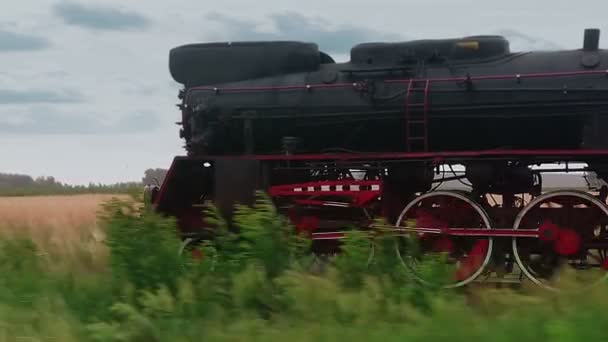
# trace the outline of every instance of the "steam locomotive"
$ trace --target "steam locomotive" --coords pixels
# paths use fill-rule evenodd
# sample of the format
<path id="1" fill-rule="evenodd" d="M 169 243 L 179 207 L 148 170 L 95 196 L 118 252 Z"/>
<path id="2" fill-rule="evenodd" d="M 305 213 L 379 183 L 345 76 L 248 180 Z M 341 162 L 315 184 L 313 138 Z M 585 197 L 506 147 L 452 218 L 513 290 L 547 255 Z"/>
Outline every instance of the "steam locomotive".
<path id="1" fill-rule="evenodd" d="M 290 219 L 296 229 L 311 236 L 315 254 L 338 250 L 345 227 L 354 225 L 374 236 L 381 234 L 394 238 L 397 259 L 422 282 L 429 283 L 416 269 L 417 260 L 435 252 L 446 254 L 453 268 L 453 278 L 438 286 L 455 287 L 483 280 L 530 282 L 555 290 L 554 279 L 564 264 L 600 280 L 608 276 L 608 186 L 597 189 L 545 189 L 542 176 L 555 172 L 590 172 L 603 182 L 608 178 L 608 136 L 602 131 L 608 127 L 608 51 L 599 48 L 599 29 L 586 29 L 582 50 L 512 52 L 505 37 L 484 35 L 452 39 L 360 44 L 352 47 L 349 62 L 337 63 L 313 43 L 294 41 L 230 42 L 182 45 L 169 51 L 169 69 L 173 79 L 185 86 L 179 93 L 181 116 L 180 137 L 185 140 L 186 155 L 175 157 L 162 186 L 149 188 L 147 193 L 156 211 L 177 217 L 185 249 L 209 235 L 199 207 L 210 199 L 229 217 L 234 203 L 252 203 L 256 190 L 268 192 L 279 211 Z M 403 250 L 412 239 L 420 245 L 418 256 Z M 448 182 L 459 182 L 467 191 L 442 188 Z M 384 217 L 388 225 L 377 224 L 374 217 Z M 537 167 L 559 164 L 566 168 Z M 464 172 L 453 171 L 459 165 Z"/>

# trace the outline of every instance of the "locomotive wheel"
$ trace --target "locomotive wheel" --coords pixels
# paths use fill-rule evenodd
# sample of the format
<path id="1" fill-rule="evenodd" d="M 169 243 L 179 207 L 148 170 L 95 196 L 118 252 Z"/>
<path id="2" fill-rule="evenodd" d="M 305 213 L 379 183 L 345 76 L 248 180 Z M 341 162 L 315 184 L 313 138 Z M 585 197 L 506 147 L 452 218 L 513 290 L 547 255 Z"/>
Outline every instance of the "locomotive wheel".
<path id="1" fill-rule="evenodd" d="M 450 288 L 462 286 L 471 282 L 481 274 L 488 263 L 492 252 L 493 241 L 491 237 L 446 236 L 441 234 L 413 232 L 409 235 L 410 239 L 405 239 L 399 235 L 396 242 L 396 249 L 397 255 L 404 267 L 410 271 L 416 279 L 428 285 Z M 491 228 L 490 220 L 487 214 L 481 206 L 462 193 L 450 191 L 435 191 L 420 196 L 407 205 L 397 220 L 396 227 L 406 227 L 408 221 L 415 222 L 416 228 Z M 428 276 L 421 275 L 418 265 L 422 259 L 440 254 L 446 256 L 449 279 L 444 280 L 439 283 Z M 407 250 L 403 249 L 408 240 L 415 242 L 415 246 Z"/>
<path id="2" fill-rule="evenodd" d="M 182 243 L 180 246 L 178 254 L 181 256 L 185 256 L 188 254 L 194 259 L 199 259 L 203 257 L 201 256 L 199 251 L 195 248 L 198 244 L 200 240 L 192 238 L 187 238 L 182 241 Z"/>
<path id="3" fill-rule="evenodd" d="M 204 256 L 198 247 L 200 246 L 202 240 L 198 238 L 185 238 L 182 242 L 178 251 L 178 255 L 184 258 L 188 258 L 193 261 L 198 262 L 202 260 Z"/>
<path id="4" fill-rule="evenodd" d="M 540 229 L 541 236 L 537 239 L 527 238 L 513 238 L 512 245 L 514 256 L 523 273 L 533 282 L 547 289 L 555 291 L 559 290 L 553 283 L 559 279 L 559 274 L 562 267 L 567 266 L 575 271 L 575 277 L 587 284 L 594 285 L 606 278 L 608 274 L 608 208 L 603 202 L 587 193 L 580 191 L 555 191 L 540 196 L 531 201 L 518 215 L 514 223 L 514 229 Z"/>
<path id="5" fill-rule="evenodd" d="M 347 233 L 347 231 L 337 227 L 319 229 L 319 224 L 328 219 L 331 220 L 332 216 L 327 217 L 328 211 L 323 214 L 306 212 L 305 207 L 300 207 L 294 206 L 287 210 L 286 215 L 298 234 L 304 233 L 313 239 L 310 250 L 310 254 L 311 260 L 308 269 L 316 273 L 326 269 L 328 267 L 335 266 L 334 261 L 335 257 L 341 253 L 342 244 L 340 238 L 314 239 L 314 233 L 324 234 L 323 233 L 334 234 Z M 371 219 L 371 216 L 366 209 L 361 210 L 360 208 L 354 212 L 342 213 L 339 219 L 343 220 L 350 219 L 355 226 L 363 226 L 367 225 L 366 219 Z M 373 262 L 375 250 L 374 241 L 370 241 L 366 259 L 361 261 L 367 268 Z M 328 214 L 337 214 L 335 209 Z"/>

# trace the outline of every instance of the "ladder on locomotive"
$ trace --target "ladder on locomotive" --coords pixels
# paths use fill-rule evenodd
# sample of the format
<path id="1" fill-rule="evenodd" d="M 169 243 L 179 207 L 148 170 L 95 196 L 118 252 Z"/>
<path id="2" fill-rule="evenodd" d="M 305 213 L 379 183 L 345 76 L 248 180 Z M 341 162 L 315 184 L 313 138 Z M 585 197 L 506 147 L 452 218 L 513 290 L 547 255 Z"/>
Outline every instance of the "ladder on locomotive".
<path id="1" fill-rule="evenodd" d="M 405 119 L 406 131 L 406 144 L 408 152 L 413 152 L 420 151 L 420 146 L 424 152 L 428 151 L 428 126 L 429 98 L 430 80 L 416 80 L 412 78 L 409 81 L 405 97 L 406 105 Z M 413 102 L 412 97 L 418 93 L 422 93 L 423 98 L 422 102 Z"/>

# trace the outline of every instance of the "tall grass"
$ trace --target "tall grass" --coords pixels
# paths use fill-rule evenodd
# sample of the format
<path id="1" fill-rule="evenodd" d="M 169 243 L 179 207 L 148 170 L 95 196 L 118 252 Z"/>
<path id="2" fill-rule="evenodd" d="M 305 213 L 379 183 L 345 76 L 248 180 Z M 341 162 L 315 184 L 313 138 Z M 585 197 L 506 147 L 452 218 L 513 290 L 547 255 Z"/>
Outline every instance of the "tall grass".
<path id="1" fill-rule="evenodd" d="M 87 268 L 70 259 L 78 256 L 44 252 L 28 238 L 5 237 L 0 243 L 0 340 L 65 341 L 393 341 L 463 341 L 480 340 L 503 341 L 604 341 L 608 339 L 607 322 L 608 297 L 605 285 L 583 293 L 562 294 L 482 289 L 467 291 L 437 291 L 420 286 L 400 267 L 391 250 L 391 241 L 377 241 L 373 262 L 368 262 L 369 241 L 354 232 L 345 241 L 344 250 L 323 273 L 312 273 L 307 240 L 296 236 L 287 221 L 276 213 L 268 200 L 262 195 L 254 208 L 238 207 L 235 220 L 238 233 L 229 229 L 213 207 L 208 208 L 206 213 L 217 232 L 216 238 L 199 246 L 204 258 L 198 261 L 177 254 L 179 243 L 174 220 L 157 216 L 133 200 L 113 199 L 104 206 L 99 223 L 104 233 L 108 253 L 103 268 Z"/>

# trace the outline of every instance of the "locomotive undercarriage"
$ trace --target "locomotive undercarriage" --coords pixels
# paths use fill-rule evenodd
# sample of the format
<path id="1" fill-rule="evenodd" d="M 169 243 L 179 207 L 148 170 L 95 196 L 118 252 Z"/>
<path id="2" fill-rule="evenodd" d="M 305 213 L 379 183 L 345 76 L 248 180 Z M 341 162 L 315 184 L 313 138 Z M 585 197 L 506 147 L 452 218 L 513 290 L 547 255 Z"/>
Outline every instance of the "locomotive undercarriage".
<path id="1" fill-rule="evenodd" d="M 587 165 L 600 166 L 608 154 L 607 150 L 579 151 L 503 151 L 487 154 L 474 152 L 445 154 L 419 153 L 374 155 L 292 155 L 224 157 L 218 158 L 192 157 L 176 158 L 169 174 L 155 200 L 158 211 L 177 216 L 181 230 L 190 242 L 205 237 L 200 209 L 204 201 L 212 199 L 229 216 L 233 202 L 245 203 L 252 200 L 255 190 L 263 190 L 269 194 L 280 213 L 289 218 L 297 230 L 308 234 L 313 241 L 313 252 L 319 256 L 337 253 L 346 229 L 360 229 L 369 233 L 371 241 L 378 237 L 394 239 L 397 260 L 422 282 L 443 287 L 456 287 L 475 282 L 491 282 L 521 284 L 530 281 L 549 289 L 555 289 L 553 282 L 566 269 L 574 270 L 588 284 L 592 284 L 608 275 L 608 188 L 601 182 L 600 187 L 547 189 L 543 184 L 543 177 L 566 172 L 588 173 L 596 171 L 601 180 L 604 168 L 592 169 Z M 441 283 L 432 283 L 417 271 L 416 265 L 419 260 L 443 255 L 452 277 Z M 186 185 L 176 184 L 181 179 L 199 179 Z M 373 241 L 370 245 L 370 262 L 374 254 Z M 178 208 L 190 208 L 177 212 Z"/>

